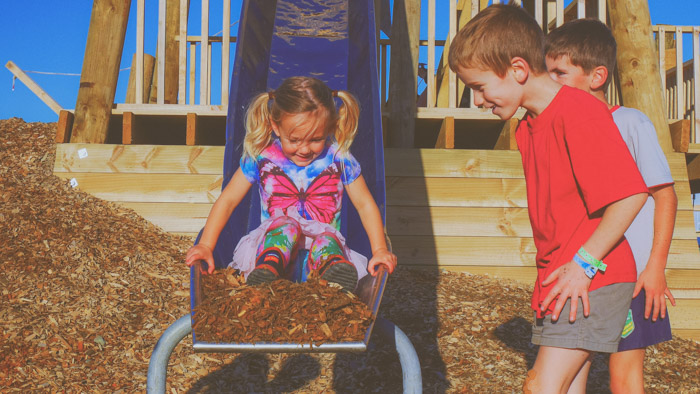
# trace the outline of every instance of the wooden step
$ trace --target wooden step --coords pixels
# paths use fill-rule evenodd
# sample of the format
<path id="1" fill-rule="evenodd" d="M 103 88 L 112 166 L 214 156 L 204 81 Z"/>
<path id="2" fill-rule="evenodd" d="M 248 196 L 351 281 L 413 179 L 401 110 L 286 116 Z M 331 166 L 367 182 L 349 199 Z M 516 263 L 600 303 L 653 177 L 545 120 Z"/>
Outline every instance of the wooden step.
<path id="1" fill-rule="evenodd" d="M 527 208 L 479 207 L 440 207 L 388 205 L 387 210 L 387 230 L 390 235 L 458 236 L 487 236 L 500 237 L 504 236 L 533 237 Z M 696 240 L 697 236 L 694 230 L 694 216 L 692 211 L 677 211 L 676 225 L 673 238 L 678 239 Z"/>
<path id="2" fill-rule="evenodd" d="M 534 266 L 536 249 L 532 238 L 526 237 L 446 236 L 395 235 L 389 234 L 394 252 L 399 258 L 402 264 L 424 266 L 495 265 Z M 667 265 L 667 269 L 698 269 L 700 265 L 697 240 L 673 239 Z"/>

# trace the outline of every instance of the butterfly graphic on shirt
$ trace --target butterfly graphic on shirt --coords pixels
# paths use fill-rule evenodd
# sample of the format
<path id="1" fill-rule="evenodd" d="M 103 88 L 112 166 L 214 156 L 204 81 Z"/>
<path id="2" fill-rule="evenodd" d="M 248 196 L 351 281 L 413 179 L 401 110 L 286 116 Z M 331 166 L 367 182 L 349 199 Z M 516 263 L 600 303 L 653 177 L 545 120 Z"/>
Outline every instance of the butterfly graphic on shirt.
<path id="1" fill-rule="evenodd" d="M 260 181 L 262 188 L 270 193 L 267 203 L 268 214 L 272 215 L 277 210 L 281 210 L 286 216 L 288 208 L 295 207 L 301 217 L 318 221 L 324 223 L 331 223 L 337 212 L 336 202 L 339 197 L 340 172 L 335 164 L 329 166 L 313 179 L 306 190 L 298 188 L 289 176 L 277 165 L 268 160 L 264 159 L 260 169 Z"/>

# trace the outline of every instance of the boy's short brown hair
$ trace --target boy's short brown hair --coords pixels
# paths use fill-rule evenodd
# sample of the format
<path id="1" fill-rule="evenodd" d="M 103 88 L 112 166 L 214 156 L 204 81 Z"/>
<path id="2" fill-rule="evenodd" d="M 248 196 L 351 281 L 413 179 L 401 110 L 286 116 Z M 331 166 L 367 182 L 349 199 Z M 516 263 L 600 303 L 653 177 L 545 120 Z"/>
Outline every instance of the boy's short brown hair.
<path id="1" fill-rule="evenodd" d="M 459 67 L 488 69 L 501 77 L 505 75 L 514 57 L 521 57 L 528 63 L 531 70 L 536 74 L 547 72 L 544 57 L 544 33 L 533 17 L 519 6 L 514 4 L 497 4 L 486 8 L 479 13 L 459 31 L 450 46 L 448 59 L 451 70 L 457 72 Z"/>
<path id="2" fill-rule="evenodd" d="M 608 71 L 608 77 L 601 89 L 606 89 L 612 79 L 616 63 L 616 40 L 608 27 L 597 19 L 587 18 L 570 21 L 551 31 L 545 38 L 545 56 L 555 59 L 567 55 L 571 64 L 582 68 L 584 72 L 589 73 L 598 66 L 604 66 Z"/>

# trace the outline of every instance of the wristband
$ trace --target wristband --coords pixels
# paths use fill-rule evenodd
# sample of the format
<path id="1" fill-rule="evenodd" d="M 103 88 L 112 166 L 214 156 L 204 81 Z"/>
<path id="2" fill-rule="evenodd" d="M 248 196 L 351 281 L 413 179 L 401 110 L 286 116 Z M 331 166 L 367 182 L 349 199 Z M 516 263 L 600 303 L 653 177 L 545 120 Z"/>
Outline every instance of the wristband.
<path id="1" fill-rule="evenodd" d="M 581 247 L 578 252 L 579 255 L 587 262 L 598 270 L 602 272 L 605 272 L 607 265 L 601 260 L 596 259 L 592 256 L 582 247 Z"/>
<path id="2" fill-rule="evenodd" d="M 593 278 L 596 274 L 598 270 L 596 267 L 590 264 L 577 254 L 572 259 L 580 266 L 584 269 L 584 273 L 589 279 L 593 279 Z"/>

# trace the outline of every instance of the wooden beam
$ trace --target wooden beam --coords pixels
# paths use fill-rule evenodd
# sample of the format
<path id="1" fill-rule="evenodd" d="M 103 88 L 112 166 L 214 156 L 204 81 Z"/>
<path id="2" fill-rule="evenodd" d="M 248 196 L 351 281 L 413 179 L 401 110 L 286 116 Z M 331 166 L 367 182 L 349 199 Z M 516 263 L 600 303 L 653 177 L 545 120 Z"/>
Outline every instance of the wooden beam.
<path id="1" fill-rule="evenodd" d="M 388 146 L 410 148 L 414 145 L 415 122 L 417 91 L 418 44 L 420 28 L 420 0 L 394 0 L 394 15 L 392 29 L 391 56 L 389 90 L 389 106 L 391 115 L 389 123 Z"/>
<path id="2" fill-rule="evenodd" d="M 131 112 L 124 112 L 122 122 L 122 144 L 127 145 L 134 143 L 134 130 L 136 127 L 136 119 L 135 115 Z"/>
<path id="3" fill-rule="evenodd" d="M 385 152 L 385 173 L 387 177 L 415 177 L 438 178 L 513 178 L 520 179 L 524 178 L 520 153 L 516 151 L 472 150 L 453 150 L 413 149 L 409 150 L 388 148 Z"/>
<path id="4" fill-rule="evenodd" d="M 201 0 L 201 30 L 200 53 L 200 99 L 199 104 L 204 105 L 209 104 L 209 100 L 210 94 L 208 90 L 210 76 L 208 75 L 209 65 L 209 43 L 208 39 L 209 31 L 209 0 Z"/>
<path id="5" fill-rule="evenodd" d="M 517 143 L 515 137 L 515 132 L 520 119 L 515 118 L 511 118 L 504 123 L 501 133 L 494 147 L 495 150 L 517 150 Z"/>
<path id="6" fill-rule="evenodd" d="M 104 144 L 59 144 L 56 149 L 56 157 L 53 169 L 54 173 L 128 173 L 179 174 L 198 174 L 221 175 L 223 166 L 224 146 L 205 146 L 197 147 L 181 145 L 126 145 Z M 80 152 L 84 149 L 89 152 L 88 157 L 80 158 Z"/>
<path id="7" fill-rule="evenodd" d="M 143 75 L 141 79 L 143 84 L 142 93 L 142 98 L 140 103 L 146 103 L 149 99 L 155 63 L 155 58 L 148 54 L 143 54 Z M 138 55 L 134 54 L 129 75 L 125 103 L 137 103 L 136 96 L 136 75 L 138 67 L 137 68 Z"/>
<path id="8" fill-rule="evenodd" d="M 229 0 L 225 0 L 223 3 L 223 37 L 221 55 L 221 105 L 227 107 L 229 98 L 229 74 L 230 52 L 230 25 L 231 3 Z"/>
<path id="9" fill-rule="evenodd" d="M 103 199 L 116 202 L 147 202 L 164 203 L 177 202 L 200 203 L 213 203 L 220 195 L 223 179 L 223 175 L 177 174 L 128 174 L 116 173 L 107 175 L 99 173 L 57 173 L 56 175 L 65 179 L 76 178 L 81 190 Z"/>
<path id="10" fill-rule="evenodd" d="M 672 144 L 674 151 L 684 153 L 688 152 L 689 145 L 690 141 L 690 137 L 691 123 L 689 119 L 683 119 L 672 122 L 669 126 Z"/>
<path id="11" fill-rule="evenodd" d="M 693 86 L 694 98 L 693 98 L 695 113 L 695 131 L 691 137 L 692 142 L 697 142 L 697 134 L 700 130 L 700 26 L 694 26 L 692 31 L 693 41 Z"/>
<path id="12" fill-rule="evenodd" d="M 186 130 L 186 145 L 191 146 L 199 144 L 198 131 L 198 117 L 196 113 L 187 113 Z"/>
<path id="13" fill-rule="evenodd" d="M 35 82 L 23 71 L 12 61 L 8 61 L 5 66 L 12 73 L 21 81 L 41 100 L 58 115 L 63 108 Z"/>
<path id="14" fill-rule="evenodd" d="M 638 109 L 647 115 L 655 126 L 660 145 L 665 152 L 672 152 L 673 147 L 671 141 L 667 117 L 665 113 L 664 94 L 661 90 L 661 80 L 657 56 L 655 51 L 647 0 L 629 0 L 627 1 L 613 1 L 608 4 L 610 14 L 611 28 L 618 45 L 617 59 L 622 99 L 626 106 Z"/>
<path id="15" fill-rule="evenodd" d="M 157 42 L 156 69 L 157 83 L 154 83 L 155 86 L 159 87 L 156 91 L 156 104 L 164 104 L 165 71 L 166 51 L 166 4 L 168 0 L 158 0 L 158 27 Z"/>
<path id="16" fill-rule="evenodd" d="M 165 23 L 165 47 L 164 82 L 163 91 L 165 104 L 177 104 L 179 84 L 179 44 L 176 38 L 179 33 L 180 0 L 166 0 Z"/>
<path id="17" fill-rule="evenodd" d="M 115 95 L 131 0 L 94 0 L 91 17 L 77 100 L 75 108 L 75 119 L 71 136 L 71 142 L 105 143 L 107 136 L 108 128 Z"/>
<path id="18" fill-rule="evenodd" d="M 152 71 L 149 74 L 151 77 L 147 78 L 144 78 L 144 44 L 145 22 L 145 0 L 137 0 L 136 23 L 136 51 L 135 55 L 136 59 L 136 69 L 132 68 L 131 73 L 135 73 L 135 103 L 140 104 L 147 103 L 151 85 Z M 149 86 L 148 93 L 144 92 L 144 86 Z"/>
<path id="19" fill-rule="evenodd" d="M 449 73 L 451 73 L 447 61 L 447 53 L 448 55 L 451 40 L 451 36 L 448 34 L 441 57 L 439 66 L 435 80 L 436 80 L 436 91 L 437 101 L 436 106 L 445 108 L 449 106 L 449 99 L 450 91 L 449 86 L 450 82 Z M 459 13 L 459 17 L 457 25 L 457 30 L 461 29 L 478 11 L 479 5 L 477 1 L 470 0 L 463 3 L 459 3 L 457 6 L 457 12 Z M 460 82 L 461 91 L 463 91 L 463 83 Z M 462 8 L 458 7 L 462 4 Z"/>
<path id="20" fill-rule="evenodd" d="M 59 113 L 59 119 L 57 125 L 57 131 L 55 140 L 57 144 L 61 144 L 69 142 L 70 138 L 70 134 L 72 127 L 74 117 L 73 113 L 62 109 Z"/>
<path id="21" fill-rule="evenodd" d="M 179 10 L 178 39 L 178 104 L 182 105 L 186 103 L 186 89 L 187 55 L 187 43 L 186 39 L 187 33 L 188 8 L 189 0 L 180 0 Z"/>
<path id="22" fill-rule="evenodd" d="M 396 235 L 388 234 L 392 242 L 392 246 L 401 264 L 416 265 L 479 265 L 486 266 L 493 265 L 500 266 L 507 260 L 512 266 L 534 266 L 536 250 L 533 239 L 528 237 L 484 237 L 434 236 Z M 674 239 L 671 243 L 667 266 L 669 270 L 680 269 L 697 271 L 696 278 L 700 276 L 700 270 L 696 270 L 700 263 L 697 240 L 678 240 Z"/>
<path id="23" fill-rule="evenodd" d="M 442 120 L 440 131 L 434 148 L 450 149 L 454 149 L 455 127 L 454 117 L 447 117 Z"/>
<path id="24" fill-rule="evenodd" d="M 696 154 L 689 154 L 688 157 L 687 170 L 690 183 L 696 181 L 694 182 L 700 181 L 700 155 Z"/>

